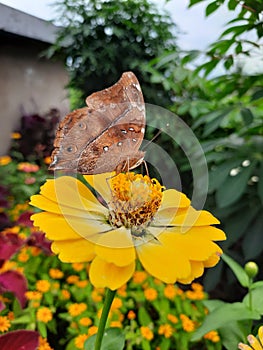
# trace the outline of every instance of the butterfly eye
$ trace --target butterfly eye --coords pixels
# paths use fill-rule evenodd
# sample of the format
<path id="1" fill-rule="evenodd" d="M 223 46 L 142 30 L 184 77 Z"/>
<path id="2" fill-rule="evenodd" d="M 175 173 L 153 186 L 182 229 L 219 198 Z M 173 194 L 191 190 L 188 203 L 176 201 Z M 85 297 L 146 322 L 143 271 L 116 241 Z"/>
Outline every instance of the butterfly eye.
<path id="1" fill-rule="evenodd" d="M 86 129 L 86 124 L 83 122 L 79 122 L 78 125 L 79 129 Z"/>
<path id="2" fill-rule="evenodd" d="M 69 146 L 65 149 L 67 153 L 71 153 L 76 151 L 77 147 L 75 146 Z"/>

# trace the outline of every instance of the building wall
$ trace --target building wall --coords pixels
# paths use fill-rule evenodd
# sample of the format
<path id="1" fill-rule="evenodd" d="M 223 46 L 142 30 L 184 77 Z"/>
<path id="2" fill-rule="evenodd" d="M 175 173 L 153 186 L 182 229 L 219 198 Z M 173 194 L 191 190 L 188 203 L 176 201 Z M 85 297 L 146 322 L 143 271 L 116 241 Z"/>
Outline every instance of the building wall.
<path id="1" fill-rule="evenodd" d="M 69 103 L 65 87 L 68 81 L 68 77 L 64 67 L 62 61 L 48 60 L 40 57 L 40 53 L 47 48 L 47 45 L 39 41 L 18 36 L 11 34 L 7 35 L 4 34 L 0 36 L 1 45 L 0 46 L 0 148 L 0 155 L 6 154 L 10 143 L 10 133 L 19 126 L 20 119 L 23 114 L 30 114 L 35 113 L 42 114 L 47 112 L 52 108 L 57 108 L 63 117 L 69 110 Z"/>

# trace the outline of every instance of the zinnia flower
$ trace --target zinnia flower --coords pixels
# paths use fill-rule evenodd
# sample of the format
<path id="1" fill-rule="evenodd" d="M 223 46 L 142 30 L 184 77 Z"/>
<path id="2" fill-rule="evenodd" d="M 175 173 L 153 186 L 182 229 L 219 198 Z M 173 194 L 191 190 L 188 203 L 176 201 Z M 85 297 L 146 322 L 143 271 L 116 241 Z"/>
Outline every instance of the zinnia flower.
<path id="1" fill-rule="evenodd" d="M 263 350 L 263 326 L 260 326 L 258 330 L 258 339 L 253 335 L 251 334 L 247 336 L 248 341 L 251 346 L 250 348 L 250 346 L 243 343 L 239 343 L 238 345 L 238 349 L 243 350 Z"/>
<path id="2" fill-rule="evenodd" d="M 35 225 L 45 232 L 48 239 L 52 241 L 52 249 L 63 262 L 80 262 L 91 261 L 89 272 L 90 281 L 96 287 L 107 287 L 114 290 L 122 286 L 132 277 L 135 270 L 135 262 L 137 257 L 147 272 L 166 283 L 172 284 L 178 281 L 182 283 L 190 283 L 193 279 L 202 275 L 205 267 L 212 267 L 218 262 L 223 250 L 213 241 L 224 240 L 225 236 L 224 232 L 210 225 L 220 223 L 213 215 L 206 211 L 197 211 L 190 204 L 190 200 L 183 194 L 174 189 L 164 190 L 158 181 L 139 174 L 129 173 L 116 175 L 108 174 L 90 175 L 84 176 L 85 180 L 96 190 L 98 197 L 82 182 L 70 176 L 62 176 L 56 179 L 48 180 L 41 188 L 40 194 L 31 197 L 31 204 L 43 210 L 31 217 Z"/>

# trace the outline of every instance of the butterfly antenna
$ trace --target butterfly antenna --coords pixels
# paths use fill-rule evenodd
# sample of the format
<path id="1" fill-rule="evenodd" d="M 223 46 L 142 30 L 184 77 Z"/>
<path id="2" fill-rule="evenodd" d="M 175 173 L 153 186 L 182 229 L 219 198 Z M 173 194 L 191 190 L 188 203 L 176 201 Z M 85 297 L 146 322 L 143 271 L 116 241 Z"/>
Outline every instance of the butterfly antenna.
<path id="1" fill-rule="evenodd" d="M 144 150 L 158 137 L 163 131 L 162 127 L 161 129 L 158 130 L 158 131 L 148 143 L 147 141 L 147 144 L 141 149 Z"/>
<path id="2" fill-rule="evenodd" d="M 147 164 L 145 160 L 144 159 L 142 163 L 144 164 L 144 165 L 146 172 L 146 174 L 149 178 L 149 173 Z"/>

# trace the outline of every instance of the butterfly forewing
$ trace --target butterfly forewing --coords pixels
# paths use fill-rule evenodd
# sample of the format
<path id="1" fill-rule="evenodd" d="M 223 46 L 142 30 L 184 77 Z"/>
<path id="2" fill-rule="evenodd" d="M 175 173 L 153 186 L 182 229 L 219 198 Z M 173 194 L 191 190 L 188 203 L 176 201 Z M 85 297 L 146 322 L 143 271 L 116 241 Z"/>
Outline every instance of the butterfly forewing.
<path id="1" fill-rule="evenodd" d="M 143 159 L 144 153 L 138 150 L 141 144 L 144 136 L 145 124 L 145 110 L 142 93 L 137 79 L 133 73 L 128 72 L 123 74 L 120 80 L 110 88 L 104 90 L 93 94 L 86 99 L 87 107 L 72 112 L 60 123 L 54 144 L 55 148 L 52 154 L 52 162 L 50 166 L 50 170 L 65 170 L 77 172 L 84 174 L 93 174 L 114 171 L 118 172 L 127 170 L 140 163 Z"/>

